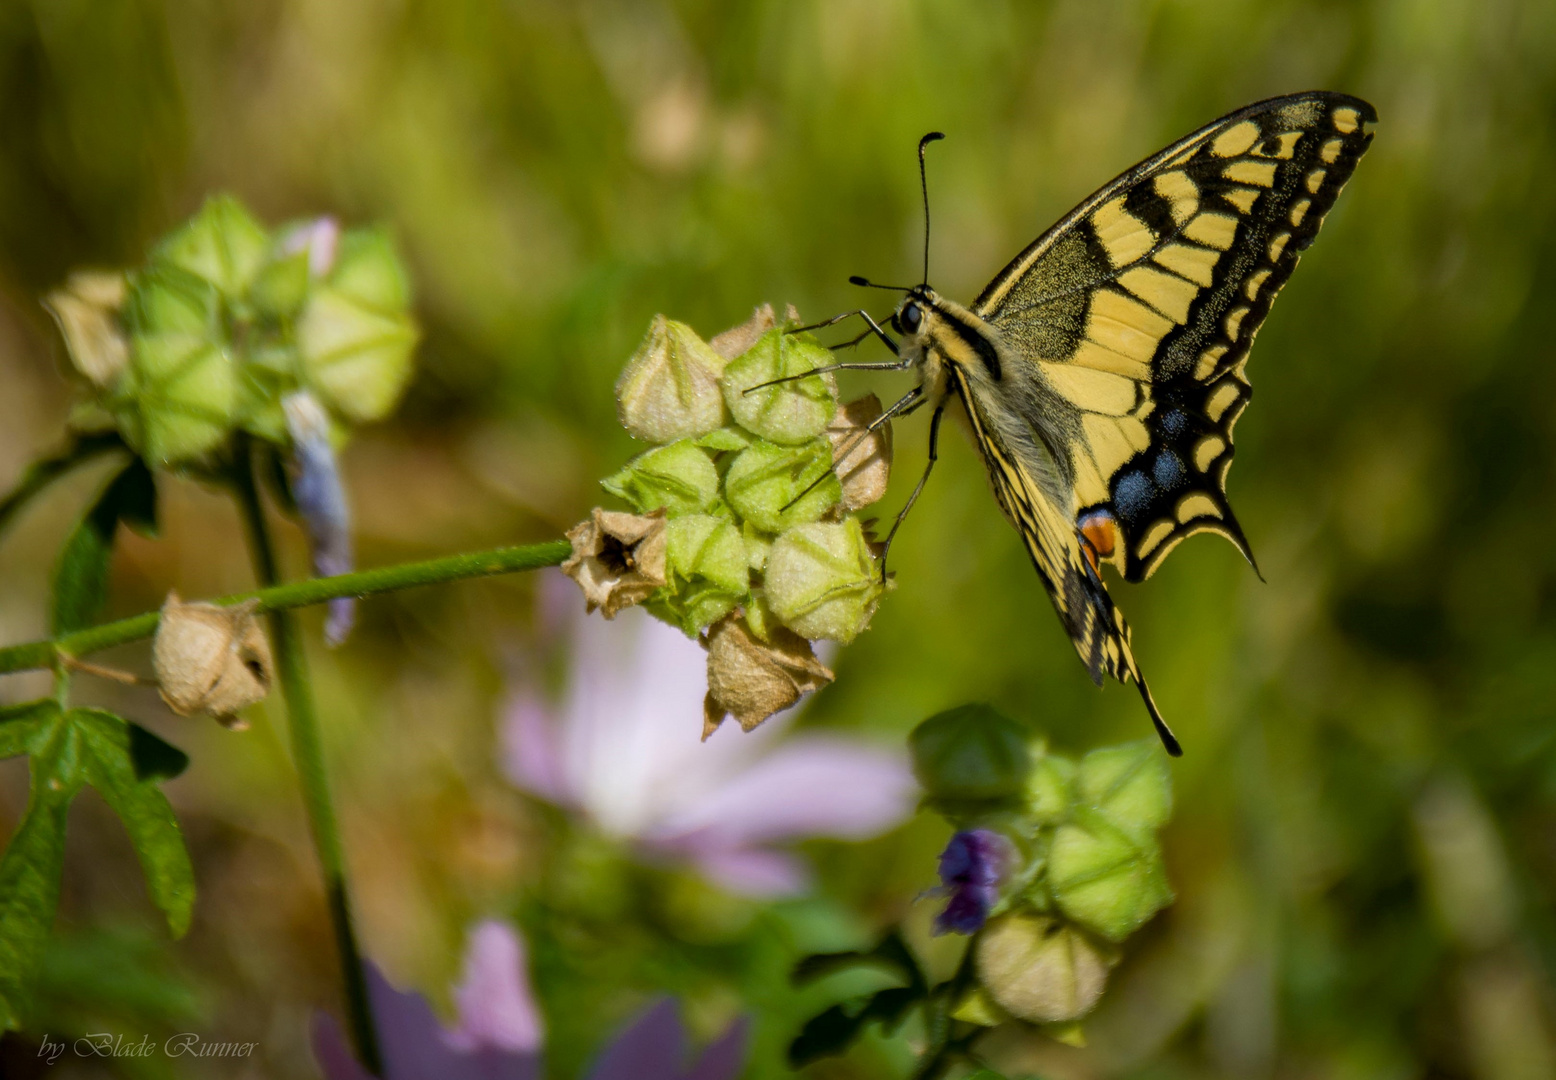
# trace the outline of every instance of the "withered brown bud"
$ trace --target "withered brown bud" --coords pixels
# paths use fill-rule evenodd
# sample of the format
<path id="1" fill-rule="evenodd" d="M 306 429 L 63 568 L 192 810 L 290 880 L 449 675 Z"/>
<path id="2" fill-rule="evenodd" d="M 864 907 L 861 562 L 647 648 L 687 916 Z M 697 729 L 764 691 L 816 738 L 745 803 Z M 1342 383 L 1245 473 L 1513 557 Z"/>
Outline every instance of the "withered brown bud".
<path id="1" fill-rule="evenodd" d="M 121 272 L 79 271 L 72 274 L 63 287 L 48 294 L 43 302 L 60 327 L 72 363 L 96 389 L 111 389 L 129 362 L 128 344 L 118 316 L 127 296 L 127 281 Z"/>
<path id="2" fill-rule="evenodd" d="M 796 703 L 802 695 L 832 682 L 835 674 L 815 657 L 810 642 L 780 626 L 772 626 L 767 643 L 753 636 L 737 612 L 710 627 L 705 643 L 708 653 L 708 692 L 704 702 L 705 720 L 703 739 L 707 739 L 731 713 L 748 733 L 772 715 Z"/>
<path id="3" fill-rule="evenodd" d="M 273 664 L 268 640 L 257 617 L 257 600 L 231 606 L 182 602 L 176 592 L 170 592 L 163 606 L 153 645 L 153 663 L 163 700 L 181 716 L 204 712 L 214 715 L 223 725 L 238 731 L 248 726 L 237 715 L 240 710 L 265 698 L 272 680 Z"/>
<path id="4" fill-rule="evenodd" d="M 890 422 L 867 434 L 865 429 L 883 413 L 879 399 L 874 393 L 840 406 L 825 433 L 833 448 L 834 469 L 842 484 L 842 509 L 852 511 L 874 503 L 884 496 L 888 484 L 892 459 L 892 435 Z"/>
<path id="5" fill-rule="evenodd" d="M 745 352 L 767 331 L 777 325 L 777 320 L 771 304 L 765 303 L 754 310 L 752 317 L 744 323 L 718 334 L 709 341 L 710 348 L 727 360 L 734 359 Z M 800 317 L 794 306 L 790 304 L 786 306 L 785 317 L 789 324 L 799 325 Z"/>
<path id="6" fill-rule="evenodd" d="M 561 566 L 562 571 L 575 580 L 583 590 L 588 612 L 600 608 L 608 620 L 624 608 L 640 603 L 666 583 L 666 559 L 667 545 L 665 513 L 662 508 L 644 516 L 595 508 L 589 518 L 566 533 L 574 553 Z"/>
<path id="7" fill-rule="evenodd" d="M 1010 1014 L 1032 1022 L 1052 1023 L 1074 1020 L 1089 1011 L 1101 996 L 1111 967 L 1118 956 L 1074 927 L 1054 918 L 1023 914 L 1009 914 L 991 920 L 975 941 L 977 971 L 980 983 L 998 1005 Z"/>

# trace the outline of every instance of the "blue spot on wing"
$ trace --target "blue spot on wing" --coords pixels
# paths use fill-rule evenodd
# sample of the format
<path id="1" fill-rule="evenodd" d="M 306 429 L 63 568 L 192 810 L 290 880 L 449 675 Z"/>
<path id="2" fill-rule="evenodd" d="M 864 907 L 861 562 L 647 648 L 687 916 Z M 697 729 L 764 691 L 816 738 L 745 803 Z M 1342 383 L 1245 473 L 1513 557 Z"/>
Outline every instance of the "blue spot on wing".
<path id="1" fill-rule="evenodd" d="M 1185 478 L 1186 474 L 1182 460 L 1174 453 L 1165 450 L 1159 453 L 1153 467 L 1153 475 L 1158 486 L 1164 490 L 1169 491 L 1180 485 Z"/>
<path id="2" fill-rule="evenodd" d="M 1132 522 L 1146 513 L 1155 494 L 1152 482 L 1143 472 L 1133 471 L 1120 475 L 1114 484 L 1113 501 L 1118 511 L 1127 520 Z"/>

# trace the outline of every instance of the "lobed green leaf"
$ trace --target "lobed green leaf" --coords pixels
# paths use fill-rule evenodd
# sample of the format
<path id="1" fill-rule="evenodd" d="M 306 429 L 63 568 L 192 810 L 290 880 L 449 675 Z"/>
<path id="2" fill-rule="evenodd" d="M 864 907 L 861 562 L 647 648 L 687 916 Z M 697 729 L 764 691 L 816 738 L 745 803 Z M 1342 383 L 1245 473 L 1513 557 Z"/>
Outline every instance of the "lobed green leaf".
<path id="1" fill-rule="evenodd" d="M 116 530 L 121 521 L 142 533 L 155 533 L 157 505 L 155 483 L 147 466 L 138 456 L 125 466 L 67 538 L 54 574 L 51 625 L 53 635 L 59 637 L 93 625 L 100 614 L 106 600 L 112 549 Z"/>
<path id="2" fill-rule="evenodd" d="M 142 771 L 149 737 L 168 750 L 175 750 L 146 731 L 137 737 L 134 726 L 110 712 L 81 708 L 69 711 L 66 719 L 78 731 L 84 753 L 86 778 L 121 819 L 139 858 L 151 899 L 166 916 L 171 934 L 181 937 L 189 927 L 195 892 L 192 865 L 172 808 L 156 783 L 156 774 L 148 776 Z M 164 768 L 172 763 L 162 751 Z M 137 742 L 140 746 L 141 761 L 137 760 Z"/>

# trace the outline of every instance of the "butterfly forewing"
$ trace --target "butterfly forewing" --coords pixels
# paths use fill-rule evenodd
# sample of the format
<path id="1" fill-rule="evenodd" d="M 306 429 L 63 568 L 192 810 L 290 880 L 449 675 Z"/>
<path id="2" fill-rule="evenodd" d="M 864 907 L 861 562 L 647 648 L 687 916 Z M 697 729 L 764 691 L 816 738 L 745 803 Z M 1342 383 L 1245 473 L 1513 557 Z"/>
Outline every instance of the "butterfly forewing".
<path id="1" fill-rule="evenodd" d="M 1129 581 L 1143 580 L 1181 539 L 1197 531 L 1218 531 L 1253 558 L 1226 500 L 1225 483 L 1233 452 L 1232 427 L 1251 395 L 1243 368 L 1256 331 L 1371 139 L 1372 107 L 1357 99 L 1321 91 L 1262 102 L 1233 113 L 1161 152 L 1101 189 L 1018 256 L 977 299 L 972 310 L 998 330 L 1008 349 L 1035 365 L 1044 393 L 1023 400 L 1044 404 L 1024 418 L 1060 458 L 1073 492 L 1072 506 L 1049 508 L 1075 522 L 1106 520 L 1122 535 L 1110 555 Z M 1048 586 L 1079 649 L 1096 676 L 1099 646 L 1081 639 L 1074 612 L 1067 612 L 1063 571 L 1082 566 L 1081 539 L 1074 528 L 1041 538 L 1050 569 L 1062 576 Z M 1128 656 L 1127 633 L 1114 615 L 1121 659 Z M 989 401 L 994 410 L 1016 403 Z"/>

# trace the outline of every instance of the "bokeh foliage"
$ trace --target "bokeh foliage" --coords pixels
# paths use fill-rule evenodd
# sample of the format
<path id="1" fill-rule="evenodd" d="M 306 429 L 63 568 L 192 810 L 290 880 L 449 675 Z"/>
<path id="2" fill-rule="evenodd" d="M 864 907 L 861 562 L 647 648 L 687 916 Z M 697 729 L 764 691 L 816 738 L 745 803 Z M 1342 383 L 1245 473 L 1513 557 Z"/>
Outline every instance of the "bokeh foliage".
<path id="1" fill-rule="evenodd" d="M 1142 933 L 1080 1050 L 1010 1040 L 1007 1059 L 1053 1076 L 1545 1076 L 1556 1070 L 1550 1001 L 1556 962 L 1556 550 L 1544 537 L 1555 521 L 1556 373 L 1546 297 L 1556 285 L 1556 6 L 1524 0 L 1292 0 L 644 2 L 268 0 L 18 0 L 0 9 L 0 472 L 6 483 L 56 437 L 66 410 L 57 343 L 36 300 L 76 265 L 126 265 L 214 189 L 232 189 L 269 221 L 318 212 L 389 222 L 411 257 L 427 339 L 402 415 L 346 455 L 361 511 L 362 562 L 554 534 L 582 516 L 632 446 L 615 424 L 611 383 L 656 311 L 716 333 L 767 299 L 818 318 L 879 297 L 848 288 L 846 275 L 914 279 L 921 237 L 913 142 L 932 127 L 951 136 L 931 151 L 935 285 L 965 299 L 1030 238 L 1104 180 L 1188 129 L 1260 96 L 1319 86 L 1366 96 L 1381 115 L 1376 143 L 1260 335 L 1230 492 L 1268 584 L 1213 538 L 1190 541 L 1143 587 L 1115 586 L 1160 703 L 1188 748 L 1174 775 L 1180 809 L 1162 839 L 1179 902 Z M 320 662 L 371 950 L 401 982 L 446 986 L 462 925 L 535 879 L 544 820 L 506 791 L 491 766 L 491 717 L 529 650 L 527 584 L 470 586 L 367 604 L 358 642 Z M 955 438 L 893 554 L 899 585 L 806 718 L 899 738 L 932 711 L 980 698 L 1041 725 L 1067 753 L 1144 733 L 1133 691 L 1091 689 L 965 442 Z M 277 1036 L 330 994 L 307 852 L 275 728 L 240 738 L 175 724 L 148 698 L 102 693 L 190 750 L 195 765 L 168 790 L 187 821 L 205 907 L 179 951 L 223 1032 L 263 1031 L 277 1073 L 300 1073 L 303 1049 Z M 715 1027 L 740 995 L 768 1014 L 756 1075 L 772 1075 L 795 1005 L 778 989 L 784 949 L 855 946 L 929 883 L 941 832 L 925 822 L 862 849 L 819 849 L 822 900 L 708 944 L 703 916 L 612 924 L 619 954 L 564 936 L 536 945 L 557 1037 L 581 1038 L 657 982 L 694 995 Z M 153 608 L 170 580 L 194 596 L 244 587 L 232 526 L 195 493 L 169 505 L 163 546 L 127 543 L 114 576 L 113 613 Z M 0 625 L 9 641 L 42 633 L 41 581 L 73 510 L 41 506 L 0 547 Z M 103 813 L 103 843 L 77 851 L 66 922 L 151 921 Z M 898 431 L 899 501 L 924 449 L 923 425 Z M 26 778 L 0 771 L 0 818 L 14 826 Z M 869 1055 L 815 1075 L 871 1075 Z"/>

